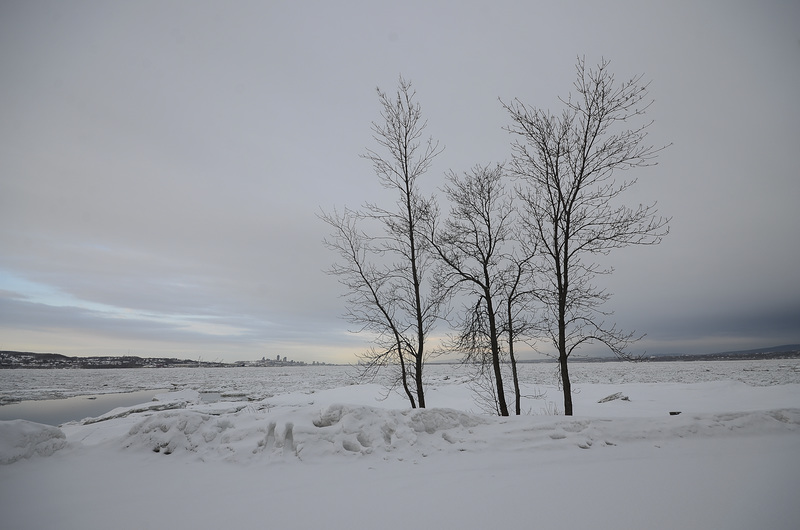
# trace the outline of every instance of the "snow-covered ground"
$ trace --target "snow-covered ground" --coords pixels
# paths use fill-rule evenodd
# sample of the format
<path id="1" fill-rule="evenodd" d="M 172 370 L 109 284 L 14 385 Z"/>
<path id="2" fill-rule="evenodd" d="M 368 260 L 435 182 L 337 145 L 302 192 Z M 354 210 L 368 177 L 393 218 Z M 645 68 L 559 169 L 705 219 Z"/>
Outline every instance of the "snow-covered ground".
<path id="1" fill-rule="evenodd" d="M 19 420 L 0 423 L 0 526 L 5 529 L 46 528 L 410 528 L 754 528 L 800 528 L 800 457 L 800 385 L 797 361 L 574 364 L 576 417 L 549 415 L 560 401 L 551 365 L 525 366 L 523 417 L 500 418 L 483 413 L 465 367 L 431 367 L 427 410 L 411 410 L 397 393 L 386 396 L 381 384 L 352 384 L 352 371 L 330 367 L 272 372 L 224 370 L 153 371 L 168 379 L 135 383 L 106 379 L 105 391 L 176 388 L 153 401 L 56 428 Z M 85 392 L 81 383 L 59 381 L 56 373 L 27 385 L 43 394 Z M 198 393 L 209 390 L 229 396 L 223 401 L 207 404 Z M 134 374 L 107 374 L 102 377 L 142 378 L 145 371 Z M 13 395 L 7 380 L 0 379 L 0 394 Z"/>

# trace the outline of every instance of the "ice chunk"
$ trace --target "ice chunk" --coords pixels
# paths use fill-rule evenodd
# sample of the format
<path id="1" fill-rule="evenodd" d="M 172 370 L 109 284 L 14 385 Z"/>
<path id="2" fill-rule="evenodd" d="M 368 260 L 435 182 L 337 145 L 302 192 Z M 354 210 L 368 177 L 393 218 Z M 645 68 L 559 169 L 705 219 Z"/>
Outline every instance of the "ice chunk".
<path id="1" fill-rule="evenodd" d="M 186 389 L 178 391 L 158 394 L 154 397 L 154 401 L 166 401 L 170 402 L 181 401 L 186 403 L 197 404 L 202 402 L 200 392 L 190 389 Z"/>
<path id="2" fill-rule="evenodd" d="M 61 449 L 66 445 L 66 436 L 60 429 L 56 427 L 23 420 L 13 420 L 9 421 L 0 421 L 0 464 L 9 464 L 21 459 L 26 459 L 35 455 L 48 456 Z"/>
<path id="3" fill-rule="evenodd" d="M 629 401 L 629 397 L 622 394 L 622 392 L 617 392 L 599 400 L 598 403 L 604 403 L 616 400 Z"/>

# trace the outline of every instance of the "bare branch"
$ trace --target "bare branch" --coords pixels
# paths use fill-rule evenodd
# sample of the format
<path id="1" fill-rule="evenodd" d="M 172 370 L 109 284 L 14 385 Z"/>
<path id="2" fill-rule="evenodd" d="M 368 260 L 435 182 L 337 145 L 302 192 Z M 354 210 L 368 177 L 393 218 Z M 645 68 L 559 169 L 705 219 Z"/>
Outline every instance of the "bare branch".
<path id="1" fill-rule="evenodd" d="M 642 74 L 620 83 L 609 70 L 609 61 L 603 59 L 595 68 L 587 67 L 584 58 L 578 58 L 573 93 L 560 100 L 565 109 L 557 116 L 514 100 L 503 105 L 510 115 L 513 124 L 506 129 L 515 136 L 509 170 L 520 182 L 515 191 L 523 206 L 523 226 L 531 243 L 538 246 L 541 258 L 535 267 L 541 285 L 534 293 L 543 306 L 539 331 L 553 343 L 559 353 L 560 375 L 564 392 L 566 414 L 573 413 L 567 359 L 573 352 L 589 343 L 602 343 L 620 359 L 636 359 L 626 349 L 640 337 L 605 324 L 606 313 L 600 308 L 610 297 L 609 293 L 595 287 L 592 281 L 597 274 L 609 274 L 612 269 L 601 269 L 594 257 L 628 245 L 651 245 L 659 243 L 668 233 L 669 218 L 658 216 L 655 204 L 632 207 L 619 204 L 620 198 L 637 180 L 617 180 L 618 172 L 654 165 L 658 154 L 668 146 L 656 147 L 647 142 L 647 132 L 653 121 L 641 121 L 652 102 L 648 97 L 649 83 L 644 83 Z"/>
<path id="2" fill-rule="evenodd" d="M 371 335 L 374 346 L 360 356 L 362 373 L 366 378 L 382 367 L 399 365 L 399 375 L 393 383 L 402 386 L 412 406 L 425 407 L 422 371 L 429 354 L 425 347 L 427 337 L 440 316 L 444 301 L 432 291 L 427 275 L 433 261 L 427 239 L 422 232 L 431 208 L 430 200 L 420 194 L 417 181 L 430 167 L 433 160 L 442 150 L 433 139 L 422 140 L 426 124 L 410 83 L 400 76 L 396 95 L 391 96 L 377 88 L 377 93 L 381 108 L 381 120 L 371 125 L 377 148 L 368 150 L 361 156 L 370 162 L 381 186 L 395 192 L 396 200 L 393 206 L 386 207 L 367 202 L 360 211 L 345 210 L 341 215 L 336 212 L 319 215 L 333 230 L 333 235 L 323 243 L 338 254 L 339 261 L 328 270 L 347 289 L 345 318 L 360 327 L 355 332 L 366 332 Z M 362 222 L 379 227 L 377 235 L 370 235 L 360 228 Z"/>

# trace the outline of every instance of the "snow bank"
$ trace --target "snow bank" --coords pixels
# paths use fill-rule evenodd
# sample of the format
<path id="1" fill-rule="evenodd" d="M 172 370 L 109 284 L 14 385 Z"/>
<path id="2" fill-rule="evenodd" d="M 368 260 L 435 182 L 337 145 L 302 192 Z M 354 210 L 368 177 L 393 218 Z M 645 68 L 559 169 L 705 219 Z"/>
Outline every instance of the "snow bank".
<path id="1" fill-rule="evenodd" d="M 66 436 L 59 428 L 23 420 L 0 421 L 0 465 L 13 463 L 21 459 L 26 459 L 35 455 L 44 456 L 49 456 L 66 446 Z"/>
<path id="2" fill-rule="evenodd" d="M 394 452 L 400 461 L 410 454 L 426 456 L 433 451 L 442 451 L 464 439 L 472 428 L 487 422 L 487 418 L 447 409 L 390 410 L 354 405 L 333 404 L 321 410 L 313 405 L 290 410 L 252 411 L 242 414 L 226 414 L 217 416 L 195 410 L 170 410 L 151 415 L 132 426 L 128 433 L 113 443 L 125 449 L 146 450 L 165 455 L 180 454 L 193 454 L 202 460 L 221 460 L 242 462 L 254 460 L 317 460 L 329 457 L 346 457 L 375 454 L 386 456 Z"/>
<path id="3" fill-rule="evenodd" d="M 368 455 L 373 453 L 383 455 L 398 454 L 398 460 L 410 452 L 424 456 L 434 451 L 446 450 L 472 428 L 485 423 L 485 418 L 450 409 L 387 410 L 370 407 L 333 404 L 323 411 L 313 423 L 315 429 L 308 432 L 301 432 L 308 437 L 294 436 L 298 457 L 307 458 L 311 456 L 318 457 L 336 454 Z"/>
<path id="4" fill-rule="evenodd" d="M 271 461 L 311 461 L 360 457 L 399 460 L 416 459 L 437 453 L 450 454 L 467 452 L 543 450 L 606 447 L 641 442 L 665 443 L 680 438 L 715 438 L 735 436 L 794 433 L 800 432 L 800 409 L 731 413 L 690 414 L 655 418 L 580 418 L 529 416 L 501 418 L 472 414 L 450 409 L 391 410 L 359 405 L 332 404 L 321 410 L 312 405 L 293 409 L 214 415 L 192 410 L 176 410 L 159 412 L 135 423 L 126 434 L 113 441 L 113 445 L 128 450 L 150 451 L 164 455 L 180 454 L 193 456 L 204 461 L 221 460 L 234 462 Z"/>
<path id="5" fill-rule="evenodd" d="M 199 460 L 247 463 L 337 460 L 359 458 L 400 461 L 421 459 L 436 453 L 444 454 L 612 447 L 639 442 L 662 444 L 681 438 L 713 438 L 757 434 L 797 433 L 800 425 L 800 386 L 750 387 L 742 383 L 720 382 L 695 384 L 670 384 L 586 385 L 578 396 L 580 408 L 591 414 L 573 417 L 534 415 L 502 418 L 469 411 L 472 396 L 466 384 L 442 385 L 431 390 L 431 401 L 460 404 L 459 408 L 408 409 L 401 397 L 393 395 L 383 400 L 381 385 L 352 385 L 318 391 L 298 391 L 257 401 L 203 403 L 197 391 L 189 390 L 161 394 L 151 403 L 115 410 L 99 418 L 62 426 L 69 439 L 85 446 L 100 445 L 120 450 Z M 672 409 L 682 410 L 682 415 L 669 416 Z"/>

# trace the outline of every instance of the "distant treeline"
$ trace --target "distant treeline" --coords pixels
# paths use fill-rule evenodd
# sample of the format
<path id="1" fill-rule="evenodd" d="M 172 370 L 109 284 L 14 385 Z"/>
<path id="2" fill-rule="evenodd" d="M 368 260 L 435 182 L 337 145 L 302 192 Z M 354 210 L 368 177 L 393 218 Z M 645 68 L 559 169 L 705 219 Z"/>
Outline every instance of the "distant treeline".
<path id="1" fill-rule="evenodd" d="M 748 350 L 715 353 L 687 355 L 689 354 L 671 354 L 655 355 L 647 357 L 647 360 L 654 361 L 687 361 L 710 360 L 748 360 L 771 359 L 788 359 L 800 357 L 800 344 L 785 345 L 773 347 Z"/>
<path id="2" fill-rule="evenodd" d="M 0 369 L 39 368 L 70 368 L 93 369 L 160 367 L 223 367 L 235 365 L 216 362 L 210 362 L 176 359 L 178 358 L 144 358 L 136 356 L 108 356 L 72 357 L 54 353 L 42 353 L 7 351 L 0 351 Z"/>
<path id="3" fill-rule="evenodd" d="M 789 359 L 800 358 L 800 343 L 780 346 L 747 350 L 722 352 L 703 354 L 682 354 L 678 353 L 645 355 L 640 360 L 644 362 L 694 361 L 746 360 L 775 359 Z M 620 360 L 613 356 L 604 356 L 600 357 L 575 357 L 574 362 L 596 363 L 607 362 L 616 362 Z M 554 363 L 558 361 L 555 357 L 542 359 L 528 360 L 518 360 L 519 363 Z M 434 362 L 430 364 L 450 364 L 450 362 Z"/>

